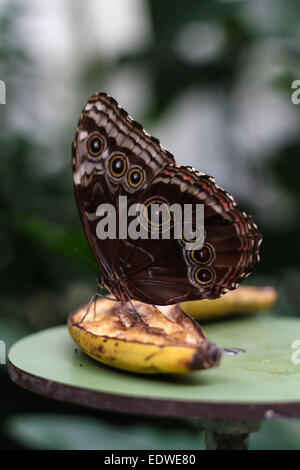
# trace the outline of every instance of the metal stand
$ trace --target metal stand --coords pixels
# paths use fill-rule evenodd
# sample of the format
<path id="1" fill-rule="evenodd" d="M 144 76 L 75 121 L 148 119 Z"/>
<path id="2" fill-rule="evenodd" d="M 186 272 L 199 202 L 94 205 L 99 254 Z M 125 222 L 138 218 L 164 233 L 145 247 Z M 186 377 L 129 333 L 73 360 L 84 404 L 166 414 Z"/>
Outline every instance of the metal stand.
<path id="1" fill-rule="evenodd" d="M 250 433 L 260 431 L 260 421 L 242 421 L 220 420 L 200 420 L 201 424 L 206 431 L 206 450 L 248 450 L 249 439 Z"/>

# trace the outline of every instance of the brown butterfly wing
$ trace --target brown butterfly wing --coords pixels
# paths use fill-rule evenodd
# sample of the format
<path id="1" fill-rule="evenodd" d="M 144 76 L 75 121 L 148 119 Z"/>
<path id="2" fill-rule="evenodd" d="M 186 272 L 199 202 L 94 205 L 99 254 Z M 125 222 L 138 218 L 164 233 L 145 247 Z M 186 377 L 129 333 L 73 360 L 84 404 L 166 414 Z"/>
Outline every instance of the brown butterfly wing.
<path id="1" fill-rule="evenodd" d="M 232 197 L 216 185 L 213 179 L 192 169 L 178 166 L 170 153 L 161 147 L 158 140 L 152 137 L 121 108 L 113 98 L 101 93 L 92 96 L 81 114 L 73 146 L 73 175 L 76 199 L 85 232 L 95 257 L 101 266 L 106 278 L 111 279 L 122 278 L 130 297 L 145 302 L 157 304 L 168 304 L 190 299 L 219 297 L 229 289 L 233 289 L 253 268 L 258 259 L 258 249 L 261 237 L 250 217 L 238 209 Z M 95 233 L 98 219 L 95 215 L 98 205 L 105 203 L 110 203 L 117 207 L 118 196 L 128 196 L 128 205 L 138 202 L 143 204 L 151 198 L 163 199 L 169 203 L 201 203 L 205 205 L 205 224 L 206 236 L 204 248 L 212 255 L 211 259 L 203 258 L 202 253 L 199 260 L 195 261 L 199 253 L 193 257 L 190 252 L 186 252 L 178 240 L 117 240 L 100 240 Z M 117 219 L 117 233 L 119 228 Z"/>
<path id="2" fill-rule="evenodd" d="M 97 93 L 90 98 L 81 114 L 78 124 L 72 150 L 73 179 L 76 199 L 83 227 L 91 248 L 96 259 L 101 266 L 106 276 L 110 277 L 120 273 L 118 263 L 117 250 L 118 240 L 99 240 L 96 234 L 96 228 L 98 219 L 95 215 L 98 205 L 107 203 L 116 206 L 118 196 L 127 195 L 129 202 L 138 190 L 138 186 L 130 187 L 127 177 L 129 170 L 134 177 L 134 171 L 138 170 L 143 179 L 143 188 L 147 187 L 158 172 L 165 166 L 174 161 L 172 155 L 160 146 L 159 141 L 150 135 L 122 109 L 114 99 L 104 93 Z M 123 174 L 112 173 L 110 170 L 120 161 L 119 156 L 127 167 Z M 119 228 L 117 223 L 117 233 Z"/>
<path id="3" fill-rule="evenodd" d="M 171 165 L 161 171 L 153 181 L 151 187 L 141 194 L 144 201 L 150 198 L 159 198 L 162 194 L 171 206 L 175 201 L 184 204 L 193 203 L 204 204 L 204 216 L 205 237 L 203 249 L 187 251 L 178 240 L 167 240 L 151 241 L 142 240 L 137 244 L 142 250 L 136 249 L 127 268 L 127 285 L 132 296 L 141 299 L 146 302 L 152 302 L 158 304 L 167 304 L 176 303 L 184 300 L 216 298 L 233 289 L 252 271 L 254 266 L 259 261 L 259 248 L 262 238 L 251 218 L 238 208 L 232 196 L 219 187 L 211 177 L 200 173 L 190 168 Z M 153 259 L 149 264 L 150 255 Z"/>

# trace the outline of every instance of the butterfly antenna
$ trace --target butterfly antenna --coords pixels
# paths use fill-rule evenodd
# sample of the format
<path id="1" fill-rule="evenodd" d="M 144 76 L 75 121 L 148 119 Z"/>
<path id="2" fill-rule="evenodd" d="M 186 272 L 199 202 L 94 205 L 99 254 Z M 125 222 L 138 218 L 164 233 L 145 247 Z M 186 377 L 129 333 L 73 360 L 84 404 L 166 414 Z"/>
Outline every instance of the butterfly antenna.
<path id="1" fill-rule="evenodd" d="M 88 256 L 79 249 L 78 248 L 74 248 L 74 251 L 77 252 L 86 263 L 86 266 L 90 266 L 92 269 L 98 273 L 99 271 L 95 265 Z"/>
<path id="2" fill-rule="evenodd" d="M 90 263 L 87 263 L 82 260 L 65 254 L 50 250 L 50 254 L 63 257 L 74 262 L 74 261 L 81 264 L 81 265 L 91 268 L 98 273 L 99 272 L 94 265 L 92 265 L 90 260 L 89 259 Z"/>

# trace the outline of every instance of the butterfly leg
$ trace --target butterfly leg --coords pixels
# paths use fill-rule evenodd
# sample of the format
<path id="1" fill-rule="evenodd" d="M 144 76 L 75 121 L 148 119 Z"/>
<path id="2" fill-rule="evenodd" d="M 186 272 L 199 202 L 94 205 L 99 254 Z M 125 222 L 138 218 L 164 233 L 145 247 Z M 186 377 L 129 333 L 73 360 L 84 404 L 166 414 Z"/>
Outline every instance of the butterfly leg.
<path id="1" fill-rule="evenodd" d="M 85 313 L 83 317 L 78 323 L 78 324 L 84 321 L 88 314 L 90 310 L 92 304 L 94 303 L 94 315 L 93 319 L 95 320 L 96 316 L 96 301 L 98 297 L 106 299 L 112 301 L 117 302 L 118 300 L 119 299 L 109 297 L 101 294 L 99 293 L 98 289 L 96 293 L 92 296 L 87 307 L 86 313 Z"/>
<path id="2" fill-rule="evenodd" d="M 116 298 L 112 298 L 101 294 L 98 292 L 94 294 L 95 296 L 108 300 L 115 302 L 119 302 L 120 300 Z"/>
<path id="3" fill-rule="evenodd" d="M 133 310 L 124 309 L 126 312 L 131 314 L 131 316 L 133 312 L 138 321 L 140 321 L 142 324 L 147 325 L 147 324 L 137 310 L 134 305 L 129 294 L 128 290 L 126 286 L 126 284 L 124 284 L 124 288 L 126 292 L 127 296 L 127 301 L 130 305 L 132 309 Z"/>
<path id="4" fill-rule="evenodd" d="M 93 301 L 94 313 L 93 319 L 95 322 L 96 316 L 96 305 L 99 292 L 99 288 L 100 290 L 99 286 L 95 294 L 94 295 L 94 303 Z"/>
<path id="5" fill-rule="evenodd" d="M 97 294 L 93 294 L 93 295 L 90 300 L 87 308 L 86 312 L 83 317 L 77 324 L 79 324 L 84 321 L 88 314 L 91 306 L 93 302 L 96 295 Z"/>

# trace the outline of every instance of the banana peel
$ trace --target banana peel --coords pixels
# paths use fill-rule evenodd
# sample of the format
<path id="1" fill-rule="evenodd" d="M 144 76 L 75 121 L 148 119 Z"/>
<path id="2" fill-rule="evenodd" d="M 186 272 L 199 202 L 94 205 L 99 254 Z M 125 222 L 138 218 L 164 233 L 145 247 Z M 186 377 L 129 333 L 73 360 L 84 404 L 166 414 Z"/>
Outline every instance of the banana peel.
<path id="1" fill-rule="evenodd" d="M 134 311 L 131 305 L 105 299 L 97 300 L 95 311 L 93 307 L 87 312 L 87 306 L 81 308 L 69 316 L 68 323 L 69 332 L 74 341 L 86 354 L 103 363 L 124 370 L 141 373 L 185 373 L 196 370 L 214 367 L 219 364 L 222 352 L 218 346 L 208 341 L 199 325 L 182 311 L 178 304 L 164 307 L 157 307 L 134 301 Z"/>
<path id="2" fill-rule="evenodd" d="M 240 286 L 236 290 L 230 291 L 218 299 L 211 300 L 187 301 L 180 304 L 181 309 L 188 315 L 201 322 L 205 322 L 238 315 L 261 312 L 274 306 L 278 298 L 278 293 L 274 287 Z"/>

